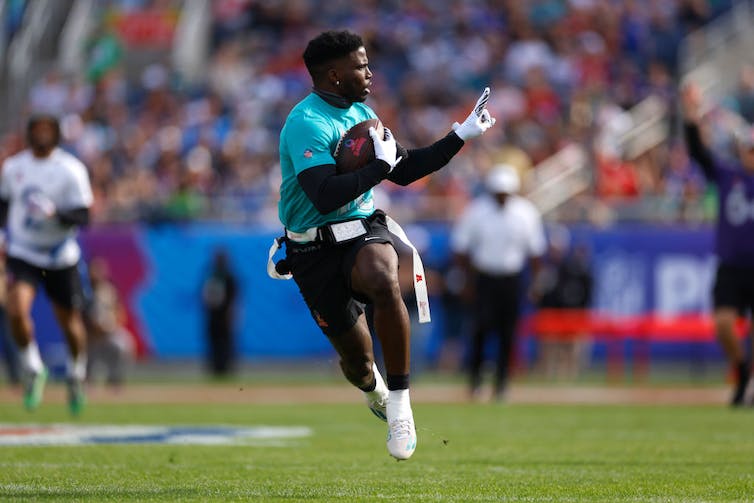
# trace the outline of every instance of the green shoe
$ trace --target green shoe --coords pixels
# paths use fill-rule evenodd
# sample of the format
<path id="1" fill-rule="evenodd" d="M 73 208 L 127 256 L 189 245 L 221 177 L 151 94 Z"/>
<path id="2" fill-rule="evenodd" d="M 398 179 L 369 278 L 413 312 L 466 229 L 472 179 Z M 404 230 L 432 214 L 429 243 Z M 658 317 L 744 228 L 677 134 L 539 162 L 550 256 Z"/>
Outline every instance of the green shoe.
<path id="1" fill-rule="evenodd" d="M 85 407 L 86 399 L 83 387 L 83 383 L 81 381 L 73 379 L 69 379 L 67 383 L 68 391 L 68 402 L 70 413 L 74 416 L 79 416 Z"/>
<path id="2" fill-rule="evenodd" d="M 30 377 L 28 382 L 25 387 L 23 400 L 25 408 L 30 411 L 37 409 L 41 402 L 43 397 L 44 387 L 46 383 L 48 375 L 48 371 L 44 366 L 41 371 Z"/>

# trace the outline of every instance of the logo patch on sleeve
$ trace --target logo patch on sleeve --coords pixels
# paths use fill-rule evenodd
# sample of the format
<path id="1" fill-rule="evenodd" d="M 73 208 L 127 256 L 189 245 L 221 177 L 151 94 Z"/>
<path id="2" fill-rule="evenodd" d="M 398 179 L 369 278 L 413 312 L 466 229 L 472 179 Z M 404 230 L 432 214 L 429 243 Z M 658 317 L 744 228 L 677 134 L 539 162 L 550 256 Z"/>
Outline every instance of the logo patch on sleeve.
<path id="1" fill-rule="evenodd" d="M 306 149 L 303 153 L 304 158 L 309 159 L 313 156 L 313 152 L 309 149 Z"/>

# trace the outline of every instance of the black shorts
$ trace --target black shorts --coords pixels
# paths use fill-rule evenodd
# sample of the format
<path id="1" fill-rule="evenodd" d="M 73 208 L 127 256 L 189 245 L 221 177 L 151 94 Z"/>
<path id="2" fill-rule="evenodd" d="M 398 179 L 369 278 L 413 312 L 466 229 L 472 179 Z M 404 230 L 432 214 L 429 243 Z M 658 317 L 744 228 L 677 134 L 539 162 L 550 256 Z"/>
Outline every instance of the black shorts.
<path id="1" fill-rule="evenodd" d="M 41 283 L 46 293 L 52 302 L 64 308 L 81 310 L 84 306 L 84 296 L 80 273 L 77 265 L 60 269 L 51 269 L 41 268 L 16 257 L 7 257 L 6 264 L 8 279 L 9 283 L 20 281 L 28 283 L 36 287 Z"/>
<path id="2" fill-rule="evenodd" d="M 351 272 L 354 265 L 357 252 L 367 244 L 378 243 L 389 243 L 394 246 L 391 236 L 388 230 L 384 212 L 378 210 L 365 220 L 369 232 L 351 241 L 341 244 L 322 241 L 317 241 L 301 244 L 288 240 L 286 244 L 286 259 L 294 278 L 315 322 L 327 336 L 339 335 L 352 327 L 363 312 L 363 305 L 369 301 L 351 290 Z"/>
<path id="3" fill-rule="evenodd" d="M 746 314 L 747 310 L 754 315 L 754 267 L 743 267 L 724 264 L 719 264 L 713 291 L 713 299 L 715 308 L 723 307 L 736 308 L 741 315 Z"/>

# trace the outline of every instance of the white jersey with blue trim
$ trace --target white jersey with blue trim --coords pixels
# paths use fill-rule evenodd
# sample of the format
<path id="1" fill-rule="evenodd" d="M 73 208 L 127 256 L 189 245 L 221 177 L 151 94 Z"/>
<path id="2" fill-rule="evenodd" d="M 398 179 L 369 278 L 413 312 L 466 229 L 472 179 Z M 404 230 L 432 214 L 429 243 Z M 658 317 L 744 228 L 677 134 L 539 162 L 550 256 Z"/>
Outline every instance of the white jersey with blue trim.
<path id="1" fill-rule="evenodd" d="M 8 256 L 20 259 L 41 268 L 60 269 L 75 265 L 80 259 L 81 251 L 76 239 L 78 228 L 61 224 L 56 215 L 49 216 L 45 209 L 67 210 L 92 207 L 93 195 L 87 171 L 82 162 L 66 151 L 56 147 L 46 158 L 35 157 L 29 149 L 9 158 L 4 162 L 0 176 L 0 197 L 9 203 L 7 223 L 6 252 Z"/>

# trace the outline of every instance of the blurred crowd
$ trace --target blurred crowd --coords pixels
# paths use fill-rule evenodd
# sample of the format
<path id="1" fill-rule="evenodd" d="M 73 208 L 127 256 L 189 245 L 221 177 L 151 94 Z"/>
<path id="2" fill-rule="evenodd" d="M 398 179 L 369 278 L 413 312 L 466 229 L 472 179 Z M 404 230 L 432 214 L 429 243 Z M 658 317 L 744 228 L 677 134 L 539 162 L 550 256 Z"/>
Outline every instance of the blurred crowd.
<path id="1" fill-rule="evenodd" d="M 611 142 L 601 140 L 610 118 L 651 96 L 659 97 L 673 114 L 678 84 L 678 47 L 684 36 L 729 9 L 732 0 L 499 0 L 317 1 L 213 0 L 212 43 L 205 80 L 188 83 L 164 61 L 142 67 L 135 75 L 127 70 L 128 48 L 104 26 L 90 42 L 87 74 L 70 76 L 51 69 L 30 88 L 27 111 L 53 111 L 61 115 L 66 147 L 76 153 L 89 168 L 95 195 L 94 219 L 101 222 L 218 219 L 248 223 L 277 223 L 278 134 L 289 109 L 309 91 L 311 83 L 300 56 L 308 40 L 325 29 L 347 28 L 364 36 L 374 80 L 370 104 L 405 147 L 424 146 L 447 134 L 453 122 L 463 119 L 484 85 L 493 89 L 488 107 L 498 123 L 481 142 L 465 147 L 448 168 L 409 187 L 380 185 L 381 204 L 416 219 L 453 220 L 478 190 L 488 168 L 503 161 L 525 172 L 570 143 L 584 144 L 590 154 L 593 184 L 589 197 L 609 207 L 627 201 L 662 200 L 673 219 L 703 219 L 705 206 L 697 203 L 705 184 L 675 135 L 637 159 L 628 158 Z M 741 74 L 741 112 L 754 119 L 754 78 L 751 71 Z M 0 154 L 3 158 L 24 146 L 21 126 L 2 136 Z M 122 2 L 120 8 L 147 8 L 151 2 Z"/>

